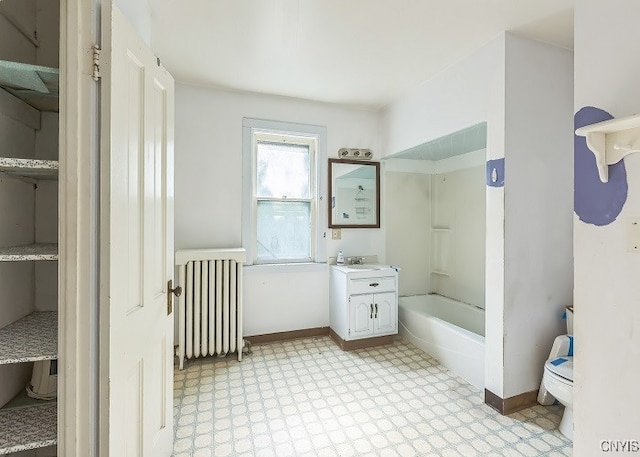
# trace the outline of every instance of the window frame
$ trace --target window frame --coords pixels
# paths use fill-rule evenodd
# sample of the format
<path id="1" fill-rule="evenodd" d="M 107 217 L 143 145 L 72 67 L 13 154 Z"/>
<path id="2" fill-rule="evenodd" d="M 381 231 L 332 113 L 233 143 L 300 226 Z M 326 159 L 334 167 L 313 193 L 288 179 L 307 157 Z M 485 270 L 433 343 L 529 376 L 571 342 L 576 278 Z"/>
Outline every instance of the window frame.
<path id="1" fill-rule="evenodd" d="M 326 262 L 326 249 L 324 241 L 326 234 L 326 211 L 324 203 L 326 191 L 325 185 L 326 177 L 326 127 L 246 118 L 243 121 L 243 188 L 242 205 L 243 209 L 242 226 L 242 245 L 247 251 L 247 265 L 296 265 Z M 267 201 L 310 201 L 310 257 L 297 259 L 258 259 L 257 240 L 257 212 L 258 200 Z M 288 198 L 288 199 L 257 197 L 257 141 L 273 141 L 279 139 L 291 143 L 309 145 L 310 163 L 310 199 Z"/>

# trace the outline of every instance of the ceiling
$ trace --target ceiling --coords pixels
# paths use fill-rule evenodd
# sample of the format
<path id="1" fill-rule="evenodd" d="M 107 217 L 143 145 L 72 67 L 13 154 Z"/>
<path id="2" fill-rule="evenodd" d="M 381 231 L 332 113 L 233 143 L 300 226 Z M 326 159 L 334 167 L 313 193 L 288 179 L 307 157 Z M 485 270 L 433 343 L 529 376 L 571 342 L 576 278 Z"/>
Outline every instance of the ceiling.
<path id="1" fill-rule="evenodd" d="M 151 9 L 152 47 L 178 82 L 236 90 L 271 94 L 378 109 L 419 85 L 489 41 L 505 30 L 570 49 L 573 45 L 573 0 L 165 0 L 149 0 Z"/>

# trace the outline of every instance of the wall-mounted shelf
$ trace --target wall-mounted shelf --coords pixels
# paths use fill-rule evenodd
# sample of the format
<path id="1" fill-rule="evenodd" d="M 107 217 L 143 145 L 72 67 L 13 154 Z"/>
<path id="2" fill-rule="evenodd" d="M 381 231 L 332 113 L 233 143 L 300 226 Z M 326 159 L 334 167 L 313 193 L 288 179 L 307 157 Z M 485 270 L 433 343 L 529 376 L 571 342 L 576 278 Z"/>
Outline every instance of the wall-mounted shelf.
<path id="1" fill-rule="evenodd" d="M 623 159 L 626 155 L 636 152 L 640 152 L 640 115 L 633 115 L 627 117 L 609 120 L 593 124 L 579 128 L 575 131 L 576 135 L 585 137 L 588 148 L 594 153 L 600 179 L 603 182 L 608 182 L 608 166 L 616 163 Z"/>
<path id="2" fill-rule="evenodd" d="M 57 441 L 57 408 L 55 402 L 49 402 L 41 405 L 25 407 L 0 409 L 0 451 L 0 455 L 6 455 L 11 453 L 55 445 Z"/>
<path id="3" fill-rule="evenodd" d="M 34 179 L 41 179 L 54 180 L 58 178 L 58 173 L 59 165 L 58 161 L 50 160 L 27 159 L 0 157 L 0 172 L 10 175 L 20 177 Z"/>
<path id="4" fill-rule="evenodd" d="M 0 364 L 18 363 L 45 360 L 52 360 L 57 358 L 57 312 L 34 312 L 13 323 L 0 329 Z"/>

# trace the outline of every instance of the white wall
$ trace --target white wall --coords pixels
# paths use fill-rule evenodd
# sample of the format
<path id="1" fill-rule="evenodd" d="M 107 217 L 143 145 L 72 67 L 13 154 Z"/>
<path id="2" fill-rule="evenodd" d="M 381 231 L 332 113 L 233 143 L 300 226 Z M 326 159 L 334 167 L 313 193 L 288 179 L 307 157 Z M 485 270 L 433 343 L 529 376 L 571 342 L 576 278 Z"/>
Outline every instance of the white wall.
<path id="1" fill-rule="evenodd" d="M 41 243 L 58 243 L 58 181 L 40 181 L 36 190 L 35 211 L 35 241 Z M 55 311 L 58 307 L 58 262 L 35 262 L 36 279 L 35 306 L 37 310 L 46 311 Z M 41 129 L 36 132 L 35 154 L 36 158 L 48 160 L 58 160 L 58 113 L 41 113 Z"/>
<path id="2" fill-rule="evenodd" d="M 0 15 L 0 52 L 3 60 L 9 60 L 30 63 L 36 63 L 36 49 L 30 41 L 17 31 L 11 23 L 4 16 Z M 36 0 L 3 0 L 3 6 L 11 11 L 13 15 L 22 26 L 31 36 L 36 27 Z"/>
<path id="3" fill-rule="evenodd" d="M 574 217 L 575 283 L 574 295 L 576 351 L 574 389 L 575 419 L 574 454 L 578 456 L 602 455 L 600 440 L 638 439 L 638 425 L 640 421 L 640 371 L 638 364 L 640 357 L 640 255 L 628 252 L 626 247 L 627 231 L 630 219 L 640 217 L 640 153 L 624 158 L 628 188 L 627 200 L 618 218 L 610 225 L 598 226 L 587 224 Z M 582 0 L 575 5 L 575 112 L 588 105 L 608 111 L 616 118 L 640 112 L 640 92 L 637 87 L 640 76 L 640 61 L 637 56 L 640 33 L 636 20 L 640 15 L 640 3 L 634 0 L 613 0 L 605 3 L 595 0 Z"/>
<path id="4" fill-rule="evenodd" d="M 327 127 L 327 151 L 328 157 L 337 157 L 337 150 L 342 147 L 370 148 L 375 152 L 374 160 L 380 158 L 379 122 L 377 113 L 325 104 L 273 96 L 238 93 L 177 84 L 176 88 L 175 205 L 175 249 L 206 247 L 230 247 L 241 246 L 242 172 L 242 118 L 246 117 L 323 126 Z M 255 266 L 246 268 L 244 326 L 246 335 L 260 334 L 325 326 L 329 325 L 328 298 L 328 272 L 325 264 L 302 267 L 290 266 L 271 267 Z M 327 238 L 327 256 L 335 256 L 340 248 L 348 255 L 378 254 L 384 262 L 385 239 L 383 229 L 342 229 L 342 240 L 336 241 Z M 328 221 L 320 221 L 326 229 Z"/>
<path id="5" fill-rule="evenodd" d="M 483 307 L 485 303 L 485 239 L 486 225 L 485 192 L 486 188 L 485 165 L 432 176 L 431 223 L 430 253 L 431 257 L 431 282 L 430 291 L 442 295 L 467 303 Z"/>
<path id="6" fill-rule="evenodd" d="M 429 207 L 430 195 L 430 175 L 421 173 L 395 172 L 385 172 L 384 196 L 382 210 L 385 218 L 386 248 L 386 258 L 388 263 L 401 268 L 398 278 L 399 295 L 405 295 L 425 294 L 428 292 L 429 242 L 428 234 L 430 221 Z"/>
<path id="7" fill-rule="evenodd" d="M 453 66 L 446 69 L 419 87 L 410 91 L 404 96 L 387 106 L 382 113 L 383 150 L 385 155 L 396 153 L 473 125 L 489 120 L 489 108 L 496 95 L 494 86 L 501 73 L 504 50 L 504 35 L 502 34 Z M 489 122 L 488 127 L 490 137 L 493 122 Z"/>
<path id="8" fill-rule="evenodd" d="M 37 50 L 37 63 L 44 66 L 59 67 L 60 2 L 56 0 L 38 0 L 36 12 L 36 22 L 40 46 Z M 36 192 L 35 211 L 35 241 L 43 243 L 58 243 L 58 181 L 41 181 Z M 50 311 L 57 310 L 58 306 L 57 280 L 58 276 L 58 262 L 35 262 L 35 269 L 36 278 L 35 285 L 35 306 L 37 310 Z M 35 158 L 49 160 L 58 160 L 58 137 L 59 113 L 41 113 L 41 128 L 36 132 L 35 147 Z"/>
<path id="9" fill-rule="evenodd" d="M 59 67 L 59 47 L 60 25 L 59 17 L 60 17 L 60 0 L 37 0 L 36 20 L 38 33 L 39 46 L 37 50 L 37 61 L 39 65 L 47 66 L 57 68 Z"/>
<path id="10" fill-rule="evenodd" d="M 124 15 L 140 37 L 144 40 L 147 45 L 151 47 L 151 10 L 148 0 L 113 0 L 113 2 Z M 170 25 L 165 24 L 161 24 L 157 27 L 166 27 L 170 28 Z"/>
<path id="11" fill-rule="evenodd" d="M 504 355 L 505 373 L 503 399 L 539 388 L 544 362 L 548 357 L 554 337 L 565 332 L 565 324 L 561 317 L 565 306 L 572 303 L 573 267 L 572 242 L 573 176 L 572 130 L 573 82 L 573 54 L 569 51 L 508 34 L 506 50 L 505 203 L 505 244 Z"/>

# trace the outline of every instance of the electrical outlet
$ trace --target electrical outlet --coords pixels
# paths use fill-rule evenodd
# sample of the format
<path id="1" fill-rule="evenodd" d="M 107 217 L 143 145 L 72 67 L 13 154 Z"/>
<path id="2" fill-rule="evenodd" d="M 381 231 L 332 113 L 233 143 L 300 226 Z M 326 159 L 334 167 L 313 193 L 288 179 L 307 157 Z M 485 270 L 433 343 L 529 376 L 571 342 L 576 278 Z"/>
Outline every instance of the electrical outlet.
<path id="1" fill-rule="evenodd" d="M 332 239 L 335 240 L 340 240 L 341 238 L 341 229 L 332 229 Z"/>

